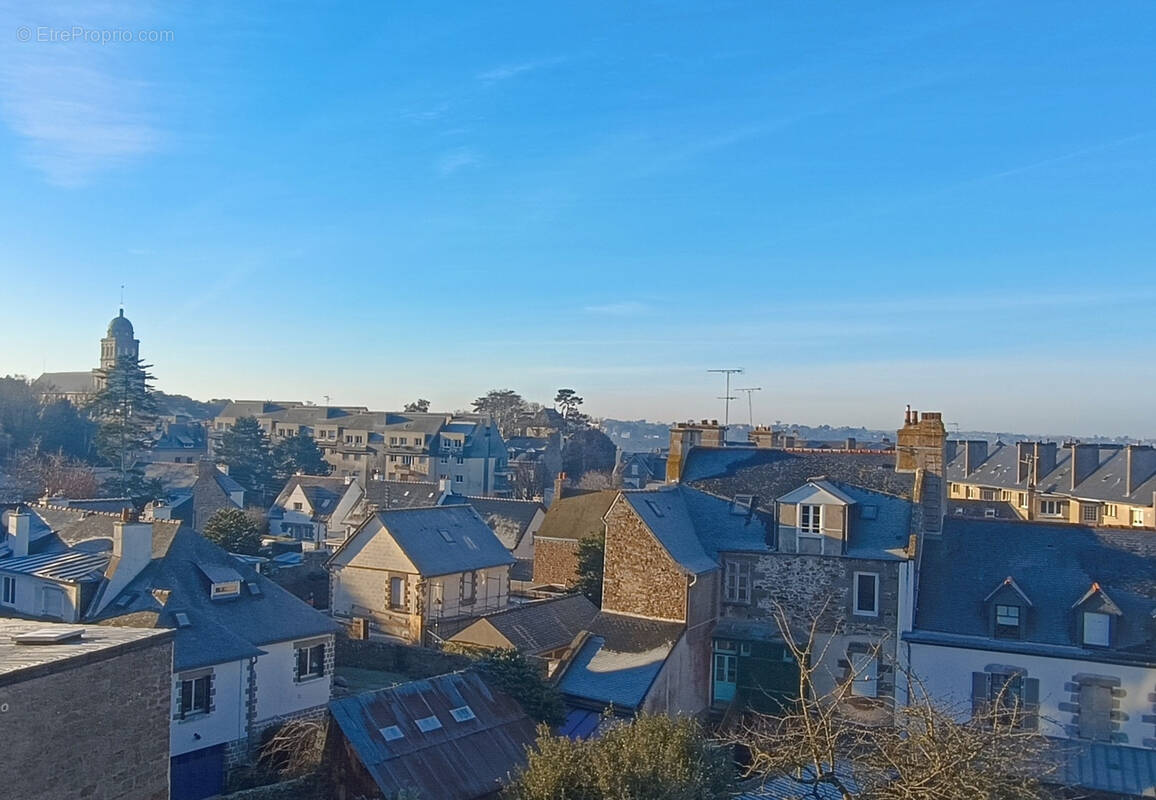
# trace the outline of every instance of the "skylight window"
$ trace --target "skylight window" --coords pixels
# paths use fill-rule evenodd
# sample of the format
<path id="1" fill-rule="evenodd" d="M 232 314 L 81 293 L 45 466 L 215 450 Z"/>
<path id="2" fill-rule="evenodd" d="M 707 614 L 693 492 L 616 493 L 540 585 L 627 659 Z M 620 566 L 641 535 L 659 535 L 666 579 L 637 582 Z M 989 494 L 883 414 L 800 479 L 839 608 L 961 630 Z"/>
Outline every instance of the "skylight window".
<path id="1" fill-rule="evenodd" d="M 456 722 L 462 723 L 467 721 L 476 719 L 476 716 L 468 704 L 464 706 L 455 708 L 450 710 L 451 715 Z"/>
<path id="2" fill-rule="evenodd" d="M 385 741 L 394 741 L 404 738 L 404 734 L 398 725 L 392 725 L 378 729 Z"/>
<path id="3" fill-rule="evenodd" d="M 442 724 L 437 717 L 432 715 L 427 717 L 417 719 L 416 724 L 420 731 L 424 733 L 428 733 L 442 728 Z"/>
<path id="4" fill-rule="evenodd" d="M 439 529 L 439 533 L 443 540 L 449 543 L 453 543 L 455 541 L 451 533 L 447 530 L 443 529 Z"/>
<path id="5" fill-rule="evenodd" d="M 646 503 L 650 509 L 656 516 L 660 517 L 665 516 L 663 512 L 656 501 L 647 498 Z"/>
<path id="6" fill-rule="evenodd" d="M 262 596 L 262 592 L 260 586 L 255 582 L 246 582 L 246 586 L 250 594 L 251 595 L 257 597 Z"/>
<path id="7" fill-rule="evenodd" d="M 187 614 L 183 612 L 176 612 L 174 616 L 178 628 L 185 628 L 190 626 L 191 624 L 190 620 Z"/>

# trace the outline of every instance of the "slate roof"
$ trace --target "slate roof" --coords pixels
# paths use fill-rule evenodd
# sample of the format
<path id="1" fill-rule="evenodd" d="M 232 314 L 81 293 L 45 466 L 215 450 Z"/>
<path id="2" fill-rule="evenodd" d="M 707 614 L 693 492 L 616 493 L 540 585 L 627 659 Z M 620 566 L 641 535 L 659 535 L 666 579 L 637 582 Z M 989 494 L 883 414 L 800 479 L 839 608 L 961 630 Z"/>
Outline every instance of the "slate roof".
<path id="1" fill-rule="evenodd" d="M 598 615 L 598 609 L 582 595 L 569 595 L 529 603 L 484 616 L 449 639 L 455 642 L 488 646 L 498 635 L 520 652 L 534 654 L 567 646 Z"/>
<path id="2" fill-rule="evenodd" d="M 277 497 L 273 505 L 285 510 L 293 493 L 300 487 L 311 506 L 313 520 L 323 521 L 328 519 L 347 489 L 345 478 L 338 476 L 295 475 L 290 478 Z"/>
<path id="3" fill-rule="evenodd" d="M 621 495 L 648 526 L 671 556 L 693 575 L 718 567 L 717 560 L 721 552 L 769 552 L 768 537 L 769 518 L 762 512 L 733 514 L 732 501 L 680 483 L 651 490 L 625 491 Z"/>
<path id="4" fill-rule="evenodd" d="M 181 526 L 164 556 L 153 560 L 118 596 L 126 602 L 114 599 L 95 620 L 101 624 L 139 626 L 150 622 L 154 628 L 174 628 L 174 670 L 188 669 L 262 655 L 261 645 L 334 633 L 337 626 L 333 621 L 189 528 Z M 239 574 L 244 584 L 255 583 L 260 593 L 255 595 L 247 585 L 243 585 L 240 597 L 212 601 L 204 568 L 230 570 Z M 187 627 L 178 627 L 175 616 L 178 612 L 186 614 L 191 622 Z"/>
<path id="5" fill-rule="evenodd" d="M 526 754 L 536 737 L 535 725 L 514 699 L 490 688 L 476 672 L 457 672 L 330 701 L 333 718 L 368 773 L 385 796 L 392 797 L 407 789 L 423 797 L 467 800 L 497 792 L 509 774 L 526 761 Z M 474 718 L 458 722 L 450 711 L 468 706 Z M 439 727 L 424 733 L 418 726 L 417 720 L 435 718 Z M 382 732 L 396 725 L 389 741 Z"/>
<path id="6" fill-rule="evenodd" d="M 371 480 L 365 484 L 366 501 L 375 504 L 380 508 L 414 508 L 436 506 L 441 495 L 441 491 L 437 483 L 429 482 L 405 481 Z"/>
<path id="7" fill-rule="evenodd" d="M 572 701 L 601 705 L 613 705 L 617 710 L 634 711 L 640 707 L 672 648 L 681 636 L 685 626 L 681 623 L 652 620 L 602 611 L 589 626 L 590 635 L 565 667 L 558 684 L 559 690 Z"/>
<path id="8" fill-rule="evenodd" d="M 579 540 L 601 534 L 604 528 L 603 518 L 619 492 L 612 490 L 606 490 L 561 498 L 555 501 L 548 510 L 542 525 L 536 534 L 536 537 L 572 540 Z"/>
<path id="9" fill-rule="evenodd" d="M 538 512 L 546 510 L 538 501 L 469 496 L 464 500 L 477 511 L 490 527 L 498 538 L 507 549 L 514 550 L 521 542 Z"/>
<path id="10" fill-rule="evenodd" d="M 848 484 L 834 484 L 845 495 L 854 501 L 855 505 L 851 506 L 850 537 L 846 554 L 853 557 L 888 560 L 908 558 L 907 549 L 912 531 L 912 516 L 914 504 L 906 499 Z M 874 517 L 868 517 L 863 511 L 869 507 L 874 507 Z"/>
<path id="11" fill-rule="evenodd" d="M 82 371 L 44 373 L 33 382 L 33 388 L 40 392 L 52 391 L 64 394 L 87 394 L 95 393 L 97 389 L 94 371 Z"/>
<path id="12" fill-rule="evenodd" d="M 914 641 L 963 643 L 980 648 L 1075 656 L 1091 660 L 1152 662 L 1156 657 L 1156 642 L 1151 633 L 1152 616 L 1156 609 L 1156 537 L 1147 531 L 1095 529 L 1070 524 L 1050 525 L 1038 523 L 947 519 L 942 539 L 928 539 L 924 544 L 914 632 L 907 635 Z M 1116 646 L 1111 649 L 1085 648 L 1074 638 L 1074 606 L 1095 582 L 1123 610 L 1115 625 Z M 989 639 L 985 598 L 1009 576 L 1033 604 L 1025 610 L 1023 641 Z"/>
<path id="13" fill-rule="evenodd" d="M 386 529 L 376 535 L 390 535 L 422 575 L 429 577 L 452 574 L 502 565 L 513 565 L 516 561 L 473 508 L 465 505 L 379 511 L 375 516 Z M 331 558 L 336 559 L 351 542 L 366 534 L 364 525 L 346 540 Z"/>
<path id="14" fill-rule="evenodd" d="M 751 494 L 757 496 L 762 507 L 769 507 L 773 500 L 786 494 L 814 477 L 821 476 L 833 482 L 852 485 L 910 499 L 914 490 L 914 474 L 895 473 L 895 454 L 891 452 L 815 452 L 800 453 L 777 449 L 743 447 L 708 448 L 695 446 L 688 454 L 682 481 L 721 496 L 732 497 L 738 494 Z"/>
<path id="15" fill-rule="evenodd" d="M 1156 454 L 1149 450 L 1138 450 L 1137 462 L 1143 460 L 1143 465 L 1137 467 L 1139 481 L 1131 493 L 1127 492 L 1127 453 L 1123 446 L 1102 446 L 1098 448 L 1098 467 L 1073 489 L 1071 482 L 1072 456 L 1070 448 L 1056 444 L 1056 467 L 1040 478 L 1035 490 L 1040 492 L 1108 502 L 1125 502 L 1149 506 L 1153 504 L 1153 494 L 1156 490 Z M 1025 488 L 1025 481 L 1019 481 L 1019 455 L 1016 443 L 997 443 L 989 449 L 988 457 L 968 476 L 964 470 L 966 445 L 959 441 L 955 457 L 948 462 L 945 475 L 949 481 L 1000 488 Z"/>

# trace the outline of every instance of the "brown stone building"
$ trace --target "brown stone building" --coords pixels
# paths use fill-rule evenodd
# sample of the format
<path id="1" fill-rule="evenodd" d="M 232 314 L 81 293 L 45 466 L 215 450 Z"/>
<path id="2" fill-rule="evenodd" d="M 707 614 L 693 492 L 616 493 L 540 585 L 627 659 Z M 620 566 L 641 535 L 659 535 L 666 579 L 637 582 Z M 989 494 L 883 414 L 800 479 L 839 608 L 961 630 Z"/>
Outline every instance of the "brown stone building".
<path id="1" fill-rule="evenodd" d="M 541 526 L 533 535 L 533 582 L 541 584 L 550 584 L 568 587 L 577 579 L 577 556 L 579 543 L 584 539 L 602 536 L 605 531 L 604 517 L 618 493 L 612 489 L 564 496 L 554 502 L 546 514 Z"/>
<path id="2" fill-rule="evenodd" d="M 166 800 L 169 796 L 169 724 L 173 646 L 171 631 L 7 620 L 0 620 L 0 734 L 4 742 L 4 756 L 0 761 L 0 795 L 25 800 L 57 800 L 74 796 L 95 800 Z"/>

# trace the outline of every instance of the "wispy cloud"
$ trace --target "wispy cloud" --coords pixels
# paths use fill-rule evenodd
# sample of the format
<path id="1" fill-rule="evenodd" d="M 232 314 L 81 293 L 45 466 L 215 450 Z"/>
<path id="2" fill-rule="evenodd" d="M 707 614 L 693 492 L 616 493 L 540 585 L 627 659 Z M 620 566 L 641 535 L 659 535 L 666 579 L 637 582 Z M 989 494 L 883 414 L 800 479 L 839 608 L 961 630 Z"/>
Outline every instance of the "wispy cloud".
<path id="1" fill-rule="evenodd" d="M 611 303 L 585 306 L 583 310 L 587 313 L 610 316 L 631 316 L 649 313 L 653 310 L 651 306 L 641 301 L 631 300 Z"/>
<path id="2" fill-rule="evenodd" d="M 448 177 L 462 170 L 478 164 L 481 160 L 479 154 L 468 148 L 459 148 L 442 155 L 435 163 L 435 170 L 443 177 Z"/>
<path id="3" fill-rule="evenodd" d="M 540 69 L 562 63 L 565 59 L 561 57 L 552 58 L 505 64 L 479 73 L 475 76 L 477 80 L 486 83 L 493 83 L 507 80 Z"/>
<path id="4" fill-rule="evenodd" d="M 153 87 L 133 75 L 133 54 L 138 48 L 126 43 L 82 41 L 39 41 L 42 30 L 52 28 L 67 30 L 79 25 L 89 30 L 141 29 L 143 20 L 130 5 L 56 4 L 39 6 L 34 19 L 14 11 L 2 13 L 7 22 L 0 38 L 0 119 L 27 144 L 26 157 L 51 183 L 63 186 L 83 185 L 97 172 L 158 149 L 164 135 L 146 106 Z"/>

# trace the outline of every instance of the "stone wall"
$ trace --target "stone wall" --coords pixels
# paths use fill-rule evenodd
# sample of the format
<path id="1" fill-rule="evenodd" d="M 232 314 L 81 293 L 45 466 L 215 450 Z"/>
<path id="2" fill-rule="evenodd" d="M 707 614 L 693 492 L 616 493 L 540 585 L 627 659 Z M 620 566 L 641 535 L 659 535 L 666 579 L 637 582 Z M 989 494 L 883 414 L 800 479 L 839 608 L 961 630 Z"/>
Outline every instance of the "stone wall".
<path id="1" fill-rule="evenodd" d="M 577 577 L 577 557 L 579 541 L 573 540 L 551 539 L 537 538 L 534 542 L 533 582 L 543 584 L 554 584 L 569 587 L 574 583 Z"/>
<path id="2" fill-rule="evenodd" d="M 4 742 L 4 755 L 0 762 L 0 795 L 25 800 L 55 800 L 68 797 L 83 797 L 89 800 L 166 800 L 169 796 L 169 713 L 171 698 L 172 642 L 168 639 L 144 642 L 124 650 L 112 651 L 107 658 L 73 667 L 62 666 L 59 671 L 0 687 L 0 737 Z"/>
<path id="3" fill-rule="evenodd" d="M 606 517 L 607 524 L 602 606 L 604 610 L 669 620 L 685 622 L 687 603 L 687 577 L 627 503 L 619 500 L 612 505 Z"/>

